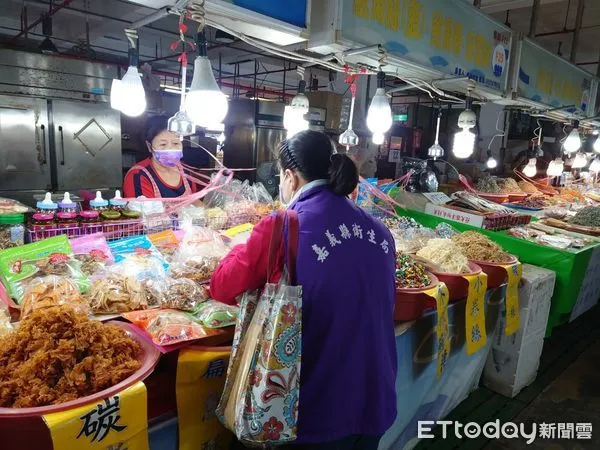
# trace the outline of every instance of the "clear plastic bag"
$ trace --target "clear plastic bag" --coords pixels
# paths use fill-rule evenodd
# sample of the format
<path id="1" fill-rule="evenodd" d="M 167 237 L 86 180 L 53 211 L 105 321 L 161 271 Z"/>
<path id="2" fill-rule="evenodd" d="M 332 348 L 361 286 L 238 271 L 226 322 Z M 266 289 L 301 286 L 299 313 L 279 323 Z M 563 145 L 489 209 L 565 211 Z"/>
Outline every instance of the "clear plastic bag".
<path id="1" fill-rule="evenodd" d="M 193 320 L 200 323 L 206 327 L 211 328 L 222 328 L 235 325 L 238 319 L 239 307 L 228 305 L 213 300 L 209 300 L 196 306 L 193 311 L 189 313 Z"/>
<path id="2" fill-rule="evenodd" d="M 105 237 L 102 233 L 98 233 L 75 238 L 70 240 L 70 244 L 76 260 L 80 262 L 82 271 L 86 276 L 91 276 L 98 271 L 104 269 L 107 265 L 113 263 L 114 259 Z"/>
<path id="3" fill-rule="evenodd" d="M 432 230 L 425 228 L 406 228 L 408 229 L 401 230 L 397 229 L 392 231 L 396 246 L 396 251 L 406 253 L 415 253 L 424 248 L 429 240 L 437 237 L 436 233 Z"/>
<path id="4" fill-rule="evenodd" d="M 209 298 L 205 287 L 199 285 L 190 279 L 182 278 L 179 279 L 165 278 L 147 283 L 147 292 L 149 304 L 159 306 L 163 308 L 174 309 L 186 311 L 192 311 Z"/>
<path id="5" fill-rule="evenodd" d="M 93 279 L 89 290 L 86 297 L 93 312 L 101 314 L 108 313 L 120 313 L 148 308 L 148 303 L 143 283 L 134 276 L 122 274 L 117 271 L 108 271 L 97 275 Z"/>
<path id="6" fill-rule="evenodd" d="M 199 324 L 194 322 L 185 312 L 166 309 L 153 309 L 155 310 L 137 311 L 124 314 L 124 317 L 149 334 L 155 344 L 162 346 L 174 345 L 179 343 L 208 337 L 217 334 L 216 330 L 206 329 Z"/>
<path id="7" fill-rule="evenodd" d="M 77 310 L 89 314 L 91 309 L 81 294 L 76 284 L 68 278 L 57 276 L 48 276 L 46 277 L 37 278 L 25 284 L 21 314 L 21 319 L 25 318 L 34 311 L 60 305 L 68 305 L 72 306 Z"/>
<path id="8" fill-rule="evenodd" d="M 161 254 L 165 260 L 167 264 L 170 264 L 174 255 L 178 251 L 180 243 L 175 234 L 173 230 L 168 230 L 150 235 L 147 237 Z"/>
<path id="9" fill-rule="evenodd" d="M 6 308 L 0 305 L 0 338 L 8 334 L 14 330 L 14 328 L 11 322 L 10 315 Z"/>

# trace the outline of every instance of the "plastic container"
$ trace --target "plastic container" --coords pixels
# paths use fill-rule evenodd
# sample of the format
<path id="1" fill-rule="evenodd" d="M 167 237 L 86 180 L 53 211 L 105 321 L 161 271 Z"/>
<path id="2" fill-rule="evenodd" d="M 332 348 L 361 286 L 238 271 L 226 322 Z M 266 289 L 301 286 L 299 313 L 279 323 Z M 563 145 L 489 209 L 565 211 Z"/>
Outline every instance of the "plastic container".
<path id="1" fill-rule="evenodd" d="M 429 308 L 435 308 L 435 300 L 427 295 L 423 294 L 423 292 L 435 287 L 439 284 L 438 278 L 430 272 L 428 274 L 431 280 L 431 284 L 423 288 L 396 288 L 396 297 L 394 313 L 394 321 L 408 321 L 415 320 L 421 317 L 424 311 Z"/>
<path id="2" fill-rule="evenodd" d="M 35 241 L 41 240 L 50 237 L 56 236 L 56 229 L 55 214 L 50 212 L 35 212 L 31 218 L 30 223 L 30 228 L 32 240 Z"/>
<path id="3" fill-rule="evenodd" d="M 92 200 L 90 202 L 90 209 L 94 211 L 98 211 L 99 213 L 108 209 L 109 208 L 109 204 L 108 200 L 104 199 L 100 191 L 96 191 L 96 197 Z"/>
<path id="4" fill-rule="evenodd" d="M 128 335 L 139 343 L 142 349 L 138 359 L 142 366 L 133 374 L 119 383 L 107 389 L 98 392 L 94 394 L 71 401 L 55 405 L 30 408 L 4 408 L 0 407 L 0 419 L 35 417 L 45 414 L 57 412 L 75 408 L 110 397 L 120 392 L 134 384 L 147 378 L 153 371 L 160 357 L 160 352 L 151 344 L 141 337 L 135 330 L 135 326 L 129 323 L 115 321 L 111 321 L 106 324 L 117 326 L 125 330 Z"/>
<path id="5" fill-rule="evenodd" d="M 80 224 L 81 234 L 84 235 L 93 234 L 97 233 L 102 232 L 102 224 L 100 219 L 100 215 L 98 211 L 89 210 L 87 211 L 81 211 L 79 215 L 80 219 Z"/>
<path id="6" fill-rule="evenodd" d="M 70 197 L 70 192 L 64 192 L 63 200 L 58 203 L 58 211 L 64 213 L 71 214 L 75 214 L 75 218 L 77 213 L 78 208 L 77 203 L 73 202 Z"/>
<path id="7" fill-rule="evenodd" d="M 507 262 L 503 263 L 494 263 L 482 261 L 478 261 L 474 260 L 472 262 L 481 267 L 482 271 L 487 274 L 488 278 L 487 283 L 488 288 L 496 288 L 504 284 L 507 280 L 507 275 L 506 271 L 502 266 L 516 263 L 519 261 L 515 256 L 511 255 L 511 260 Z"/>
<path id="8" fill-rule="evenodd" d="M 468 281 L 463 277 L 465 276 L 481 274 L 482 270 L 480 266 L 473 262 L 469 262 L 470 272 L 461 274 L 437 272 L 433 271 L 432 273 L 438 278 L 440 282 L 444 282 L 449 290 L 449 301 L 451 302 L 466 298 L 468 294 Z"/>
<path id="9" fill-rule="evenodd" d="M 115 196 L 109 201 L 109 205 L 112 210 L 117 211 L 120 213 L 124 210 L 127 204 L 127 202 L 123 200 L 121 196 L 121 192 L 118 190 L 115 191 Z"/>
<path id="10" fill-rule="evenodd" d="M 25 227 L 24 228 L 25 218 L 24 214 L 5 214 L 0 216 L 0 250 L 13 247 L 24 245 Z"/>
<path id="11" fill-rule="evenodd" d="M 54 203 L 51 198 L 51 192 L 46 192 L 44 200 L 37 202 L 36 207 L 37 212 L 41 214 L 51 214 L 53 219 L 57 211 L 58 207 L 57 203 Z"/>

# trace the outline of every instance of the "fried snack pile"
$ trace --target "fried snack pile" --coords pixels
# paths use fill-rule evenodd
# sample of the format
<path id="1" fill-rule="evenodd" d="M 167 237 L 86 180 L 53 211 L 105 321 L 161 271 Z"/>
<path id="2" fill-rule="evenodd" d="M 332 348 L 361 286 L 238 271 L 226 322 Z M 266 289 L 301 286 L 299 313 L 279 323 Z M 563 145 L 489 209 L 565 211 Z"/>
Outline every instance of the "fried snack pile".
<path id="1" fill-rule="evenodd" d="M 90 320 L 83 314 L 68 306 L 55 306 L 41 310 L 37 310 L 22 321 L 18 329 L 0 339 L 0 407 L 24 408 L 52 405 L 66 402 L 90 395 L 113 386 L 133 374 L 141 365 L 138 359 L 142 348 L 120 328 Z"/>
<path id="2" fill-rule="evenodd" d="M 142 309 L 146 309 L 148 305 L 145 291 L 143 285 L 134 276 L 124 276 L 114 273 L 110 273 L 107 277 L 98 279 L 93 281 L 87 294 L 88 301 L 94 313 L 120 313 Z"/>
<path id="3" fill-rule="evenodd" d="M 49 276 L 35 279 L 26 285 L 24 292 L 21 316 L 23 318 L 32 313 L 33 311 L 59 305 L 68 304 L 85 313 L 89 312 L 89 307 L 81 295 L 77 286 L 69 278 L 54 276 Z"/>
<path id="4" fill-rule="evenodd" d="M 453 241 L 467 257 L 467 258 L 472 260 L 496 263 L 506 263 L 511 260 L 511 256 L 502 250 L 502 248 L 485 236 L 477 232 L 469 231 L 457 235 L 452 238 Z"/>
<path id="5" fill-rule="evenodd" d="M 170 269 L 171 271 L 171 276 L 176 279 L 185 278 L 189 279 L 198 283 L 201 283 L 209 281 L 213 273 L 219 265 L 221 258 L 214 256 L 207 257 L 199 256 L 185 261 L 185 262 L 173 264 Z"/>
<path id="6" fill-rule="evenodd" d="M 148 303 L 152 305 L 158 305 L 164 308 L 192 311 L 199 304 L 207 300 L 208 296 L 206 288 L 187 278 L 173 279 L 166 279 L 157 281 L 148 286 L 147 291 Z"/>
<path id="7" fill-rule="evenodd" d="M 417 256 L 436 265 L 440 271 L 447 273 L 454 273 L 456 274 L 467 273 L 471 270 L 467 258 L 451 239 L 442 239 L 436 238 L 428 241 L 426 246 L 417 252 Z"/>

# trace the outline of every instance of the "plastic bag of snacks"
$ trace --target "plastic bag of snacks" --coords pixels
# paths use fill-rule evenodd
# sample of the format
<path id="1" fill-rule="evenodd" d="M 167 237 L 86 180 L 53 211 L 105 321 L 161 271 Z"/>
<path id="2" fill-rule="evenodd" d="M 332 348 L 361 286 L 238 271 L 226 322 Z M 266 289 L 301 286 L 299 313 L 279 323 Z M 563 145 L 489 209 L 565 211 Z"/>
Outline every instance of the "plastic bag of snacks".
<path id="1" fill-rule="evenodd" d="M 0 275 L 9 294 L 18 304 L 22 303 L 25 284 L 36 278 L 53 275 L 69 278 L 75 283 L 81 292 L 85 292 L 89 285 L 89 280 L 82 271 L 80 262 L 73 257 L 67 236 L 62 235 L 25 245 L 0 251 Z"/>
<path id="2" fill-rule="evenodd" d="M 187 278 L 199 283 L 207 282 L 223 257 L 228 253 L 228 249 L 220 235 L 213 231 L 205 228 L 191 227 L 185 231 L 185 235 L 182 243 L 178 251 L 173 258 L 173 262 L 170 267 L 170 276 L 174 278 Z"/>
<path id="3" fill-rule="evenodd" d="M 71 239 L 70 242 L 71 248 L 75 258 L 81 263 L 81 269 L 85 275 L 90 276 L 100 270 L 104 269 L 106 265 L 115 262 L 105 237 L 102 233 L 93 234 Z"/>
<path id="4" fill-rule="evenodd" d="M 94 276 L 89 290 L 86 295 L 86 299 L 94 313 L 102 314 L 109 313 L 120 313 L 148 308 L 146 292 L 141 281 L 132 276 L 123 275 L 117 271 L 108 271 L 104 273 L 98 273 Z"/>
<path id="5" fill-rule="evenodd" d="M 68 305 L 72 306 L 78 311 L 89 314 L 90 308 L 88 304 L 81 294 L 76 284 L 67 278 L 58 276 L 48 276 L 35 279 L 25 285 L 22 306 L 21 319 L 27 316 L 34 311 L 60 305 Z"/>
<path id="6" fill-rule="evenodd" d="M 224 304 L 214 300 L 210 300 L 196 306 L 193 311 L 188 314 L 195 322 L 199 322 L 206 327 L 211 328 L 221 328 L 235 325 L 238 317 L 239 307 Z"/>
<path id="7" fill-rule="evenodd" d="M 193 311 L 200 303 L 204 302 L 209 298 L 205 287 L 199 285 L 193 281 L 185 278 L 176 279 L 168 278 L 158 280 L 147 283 L 147 293 L 150 304 L 159 306 L 165 308 L 189 311 Z"/>
<path id="8" fill-rule="evenodd" d="M 183 342 L 195 340 L 207 337 L 217 334 L 215 330 L 207 329 L 195 322 L 185 313 L 181 311 L 166 309 L 154 309 L 150 310 L 130 312 L 123 315 L 124 317 L 149 334 L 155 344 L 162 346 L 174 345 Z"/>
<path id="9" fill-rule="evenodd" d="M 14 328 L 11 322 L 10 315 L 4 305 L 0 304 L 0 338 L 4 336 L 13 331 Z"/>
<path id="10" fill-rule="evenodd" d="M 179 241 L 176 236 L 173 230 L 167 230 L 165 231 L 149 235 L 148 234 L 148 238 L 151 242 L 161 254 L 167 263 L 170 263 L 174 254 L 176 253 L 179 247 Z"/>
<path id="11" fill-rule="evenodd" d="M 207 227 L 206 208 L 198 206 L 190 205 L 189 206 L 182 208 L 179 213 L 179 217 L 180 223 L 185 223 L 196 226 Z"/>
<path id="12" fill-rule="evenodd" d="M 113 253 L 116 263 L 120 263 L 126 259 L 130 263 L 136 262 L 143 265 L 145 260 L 149 262 L 146 264 L 153 264 L 152 260 L 158 261 L 163 265 L 165 270 L 168 270 L 168 265 L 162 255 L 152 243 L 147 236 L 134 236 L 114 241 L 109 243 L 109 247 Z"/>
<path id="13" fill-rule="evenodd" d="M 0 250 L 14 247 L 24 245 L 25 227 L 25 213 L 31 211 L 28 207 L 14 200 L 4 198 L 0 197 Z"/>

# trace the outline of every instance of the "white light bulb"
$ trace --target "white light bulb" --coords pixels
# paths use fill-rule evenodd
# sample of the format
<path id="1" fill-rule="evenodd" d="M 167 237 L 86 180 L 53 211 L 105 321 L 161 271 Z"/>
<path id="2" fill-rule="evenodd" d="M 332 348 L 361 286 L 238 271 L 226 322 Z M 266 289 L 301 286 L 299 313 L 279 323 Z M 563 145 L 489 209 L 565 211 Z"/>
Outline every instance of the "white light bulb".
<path id="1" fill-rule="evenodd" d="M 597 137 L 595 142 L 594 143 L 593 148 L 594 152 L 600 153 L 600 136 L 598 137 Z"/>
<path id="2" fill-rule="evenodd" d="M 600 171 L 600 159 L 596 158 L 597 159 L 594 159 L 590 165 L 589 170 L 590 172 L 599 173 Z"/>
<path id="3" fill-rule="evenodd" d="M 123 87 L 121 79 L 113 79 L 112 81 L 110 95 L 110 102 L 111 108 L 120 111 L 122 103 L 123 97 Z"/>
<path id="4" fill-rule="evenodd" d="M 565 153 L 569 154 L 577 151 L 581 148 L 582 144 L 580 136 L 577 128 L 574 128 L 569 135 L 563 144 Z"/>
<path id="5" fill-rule="evenodd" d="M 555 160 L 551 161 L 548 167 L 547 171 L 547 175 L 553 177 L 561 176 L 563 172 L 564 168 L 564 164 L 562 160 L 563 159 L 557 158 Z"/>
<path id="6" fill-rule="evenodd" d="M 384 134 L 392 127 L 392 113 L 388 98 L 384 88 L 377 88 L 375 95 L 372 100 L 368 110 L 366 122 L 370 131 L 375 134 Z"/>
<path id="7" fill-rule="evenodd" d="M 384 142 L 385 138 L 384 134 L 375 133 L 374 135 L 373 133 L 372 140 L 373 144 L 378 145 L 382 145 Z"/>
<path id="8" fill-rule="evenodd" d="M 213 73 L 211 64 L 207 57 L 203 56 L 198 56 L 194 63 L 194 72 L 189 92 L 186 94 L 185 109 L 190 117 L 197 126 L 205 127 L 211 124 L 222 122 L 227 114 L 228 110 L 228 104 L 227 97 L 220 90 Z"/>
<path id="9" fill-rule="evenodd" d="M 305 115 L 308 110 L 306 107 L 306 112 L 303 107 L 294 107 L 290 105 L 285 107 L 284 112 L 284 127 L 287 132 L 287 138 L 289 139 L 294 135 L 309 128 L 309 122 L 305 119 Z"/>
<path id="10" fill-rule="evenodd" d="M 572 169 L 580 169 L 586 166 L 587 164 L 587 160 L 586 155 L 580 152 L 575 155 L 575 157 L 572 163 Z"/>
<path id="11" fill-rule="evenodd" d="M 528 164 L 524 167 L 523 172 L 523 174 L 528 177 L 534 177 L 537 173 L 537 159 L 535 158 L 530 158 Z"/>
<path id="12" fill-rule="evenodd" d="M 496 159 L 494 157 L 490 156 L 486 162 L 486 165 L 488 169 L 494 169 L 496 168 L 498 164 Z"/>
<path id="13" fill-rule="evenodd" d="M 120 82 L 116 86 L 116 94 L 121 98 L 116 100 L 118 108 L 122 113 L 128 116 L 135 117 L 140 115 L 146 110 L 146 97 L 140 74 L 136 66 L 130 66 Z"/>
<path id="14" fill-rule="evenodd" d="M 463 129 L 463 130 L 455 134 L 453 146 L 453 151 L 454 155 L 458 158 L 463 159 L 467 158 L 473 154 L 475 141 L 475 134 L 471 133 L 468 129 Z"/>
<path id="15" fill-rule="evenodd" d="M 221 132 L 219 136 L 217 138 L 218 143 L 221 145 L 223 144 L 226 138 L 225 137 L 224 132 Z"/>

